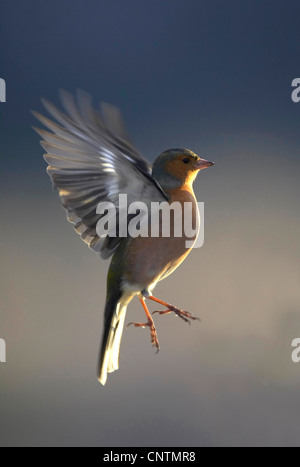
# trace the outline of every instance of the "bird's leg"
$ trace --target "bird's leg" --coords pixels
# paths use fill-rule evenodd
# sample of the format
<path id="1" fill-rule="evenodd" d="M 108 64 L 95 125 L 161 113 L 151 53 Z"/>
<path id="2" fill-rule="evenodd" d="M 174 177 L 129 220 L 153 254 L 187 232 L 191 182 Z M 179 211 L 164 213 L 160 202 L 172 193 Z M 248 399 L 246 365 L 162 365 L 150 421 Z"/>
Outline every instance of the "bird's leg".
<path id="1" fill-rule="evenodd" d="M 166 307 L 167 309 L 168 310 L 160 311 L 155 311 L 152 313 L 159 313 L 160 315 L 167 314 L 173 312 L 182 319 L 190 324 L 190 320 L 201 320 L 197 317 L 195 317 L 189 312 L 181 310 L 176 307 L 161 300 L 151 295 L 150 295 L 146 297 Z"/>
<path id="2" fill-rule="evenodd" d="M 157 334 L 156 328 L 152 317 L 149 311 L 145 302 L 145 297 L 141 296 L 140 295 L 139 299 L 144 309 L 148 321 L 145 323 L 140 323 L 132 322 L 127 325 L 127 328 L 129 325 L 133 325 L 136 327 L 141 327 L 145 328 L 146 326 L 150 327 L 151 339 L 152 345 L 156 347 L 158 352 L 160 350 Z"/>

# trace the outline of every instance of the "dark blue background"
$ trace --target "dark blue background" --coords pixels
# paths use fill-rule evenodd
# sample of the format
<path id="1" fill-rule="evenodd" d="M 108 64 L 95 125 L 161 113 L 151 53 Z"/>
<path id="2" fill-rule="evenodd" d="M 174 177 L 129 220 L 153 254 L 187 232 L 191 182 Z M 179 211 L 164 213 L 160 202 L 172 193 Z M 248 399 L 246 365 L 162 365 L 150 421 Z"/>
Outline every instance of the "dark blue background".
<path id="1" fill-rule="evenodd" d="M 300 75 L 300 2 L 292 0 L 106 0 L 2 0 L 0 8 L 0 77 L 7 81 L 7 103 L 0 103 L 0 249 L 0 337 L 7 341 L 7 363 L 0 363 L 0 444 L 4 446 L 91 446 L 230 446 L 299 445 L 299 367 L 291 361 L 291 341 L 299 336 L 300 268 L 300 224 L 299 209 L 300 187 L 300 104 L 291 102 L 292 80 Z M 150 161 L 170 147 L 188 147 L 216 165 L 200 174 L 194 188 L 198 199 L 205 202 L 205 244 L 191 255 L 171 277 L 157 286 L 157 296 L 201 316 L 202 322 L 188 327 L 171 316 L 155 318 L 162 351 L 156 356 L 151 348 L 147 330 L 125 329 L 121 350 L 120 370 L 111 376 L 103 389 L 96 380 L 96 362 L 103 317 L 107 263 L 98 259 L 72 230 L 47 177 L 38 135 L 30 127 L 37 124 L 29 109 L 42 111 L 41 96 L 59 104 L 58 88 L 74 92 L 79 87 L 92 94 L 95 104 L 103 100 L 121 107 L 131 138 Z M 131 303 L 126 322 L 144 319 L 140 303 Z"/>

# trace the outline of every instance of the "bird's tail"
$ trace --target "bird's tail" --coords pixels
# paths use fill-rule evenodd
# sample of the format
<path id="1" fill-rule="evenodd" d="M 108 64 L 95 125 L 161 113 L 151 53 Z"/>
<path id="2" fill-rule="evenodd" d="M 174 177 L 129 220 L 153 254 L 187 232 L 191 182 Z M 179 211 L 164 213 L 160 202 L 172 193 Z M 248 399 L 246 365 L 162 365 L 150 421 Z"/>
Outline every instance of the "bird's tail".
<path id="1" fill-rule="evenodd" d="M 103 337 L 99 356 L 98 369 L 98 381 L 103 385 L 105 385 L 107 378 L 107 373 L 113 372 L 119 368 L 119 353 L 127 307 L 127 303 L 122 302 L 122 297 L 113 297 L 107 301 L 105 311 L 105 321 Z"/>

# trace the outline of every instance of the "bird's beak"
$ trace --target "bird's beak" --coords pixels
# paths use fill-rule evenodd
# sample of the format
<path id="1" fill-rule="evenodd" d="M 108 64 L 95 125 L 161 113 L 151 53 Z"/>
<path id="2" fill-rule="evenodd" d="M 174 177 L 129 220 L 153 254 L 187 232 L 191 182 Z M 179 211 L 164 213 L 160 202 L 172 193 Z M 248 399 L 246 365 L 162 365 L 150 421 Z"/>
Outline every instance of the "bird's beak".
<path id="1" fill-rule="evenodd" d="M 196 163 L 196 166 L 198 170 L 204 169 L 206 168 L 214 165 L 214 162 L 210 162 L 204 159 L 200 158 Z"/>

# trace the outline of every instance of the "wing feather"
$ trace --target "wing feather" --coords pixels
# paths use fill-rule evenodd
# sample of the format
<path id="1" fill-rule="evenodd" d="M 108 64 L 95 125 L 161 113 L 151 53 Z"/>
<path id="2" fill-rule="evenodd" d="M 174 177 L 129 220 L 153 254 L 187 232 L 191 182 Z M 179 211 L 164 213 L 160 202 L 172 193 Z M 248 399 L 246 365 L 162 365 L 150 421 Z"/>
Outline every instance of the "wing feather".
<path id="1" fill-rule="evenodd" d="M 56 108 L 52 103 L 44 99 L 42 101 L 45 107 L 55 122 L 37 112 L 32 113 L 48 130 L 33 127 L 42 138 L 41 144 L 46 152 L 44 158 L 48 164 L 47 171 L 55 188 L 58 189 L 62 205 L 66 209 L 68 221 L 74 224 L 75 229 L 85 243 L 104 258 L 109 258 L 122 240 L 111 231 L 99 237 L 96 230 L 97 223 L 102 216 L 96 212 L 97 207 L 100 202 L 106 201 L 114 203 L 118 217 L 118 194 L 126 194 L 128 203 L 136 201 L 144 201 L 149 207 L 151 201 L 166 201 L 167 196 L 151 175 L 151 167 L 129 140 L 119 109 L 109 104 L 101 104 L 101 113 L 93 108 L 91 98 L 85 91 L 77 91 L 76 100 L 69 92 L 61 91 L 60 96 L 65 113 Z M 119 215 L 117 222 L 122 220 Z"/>

